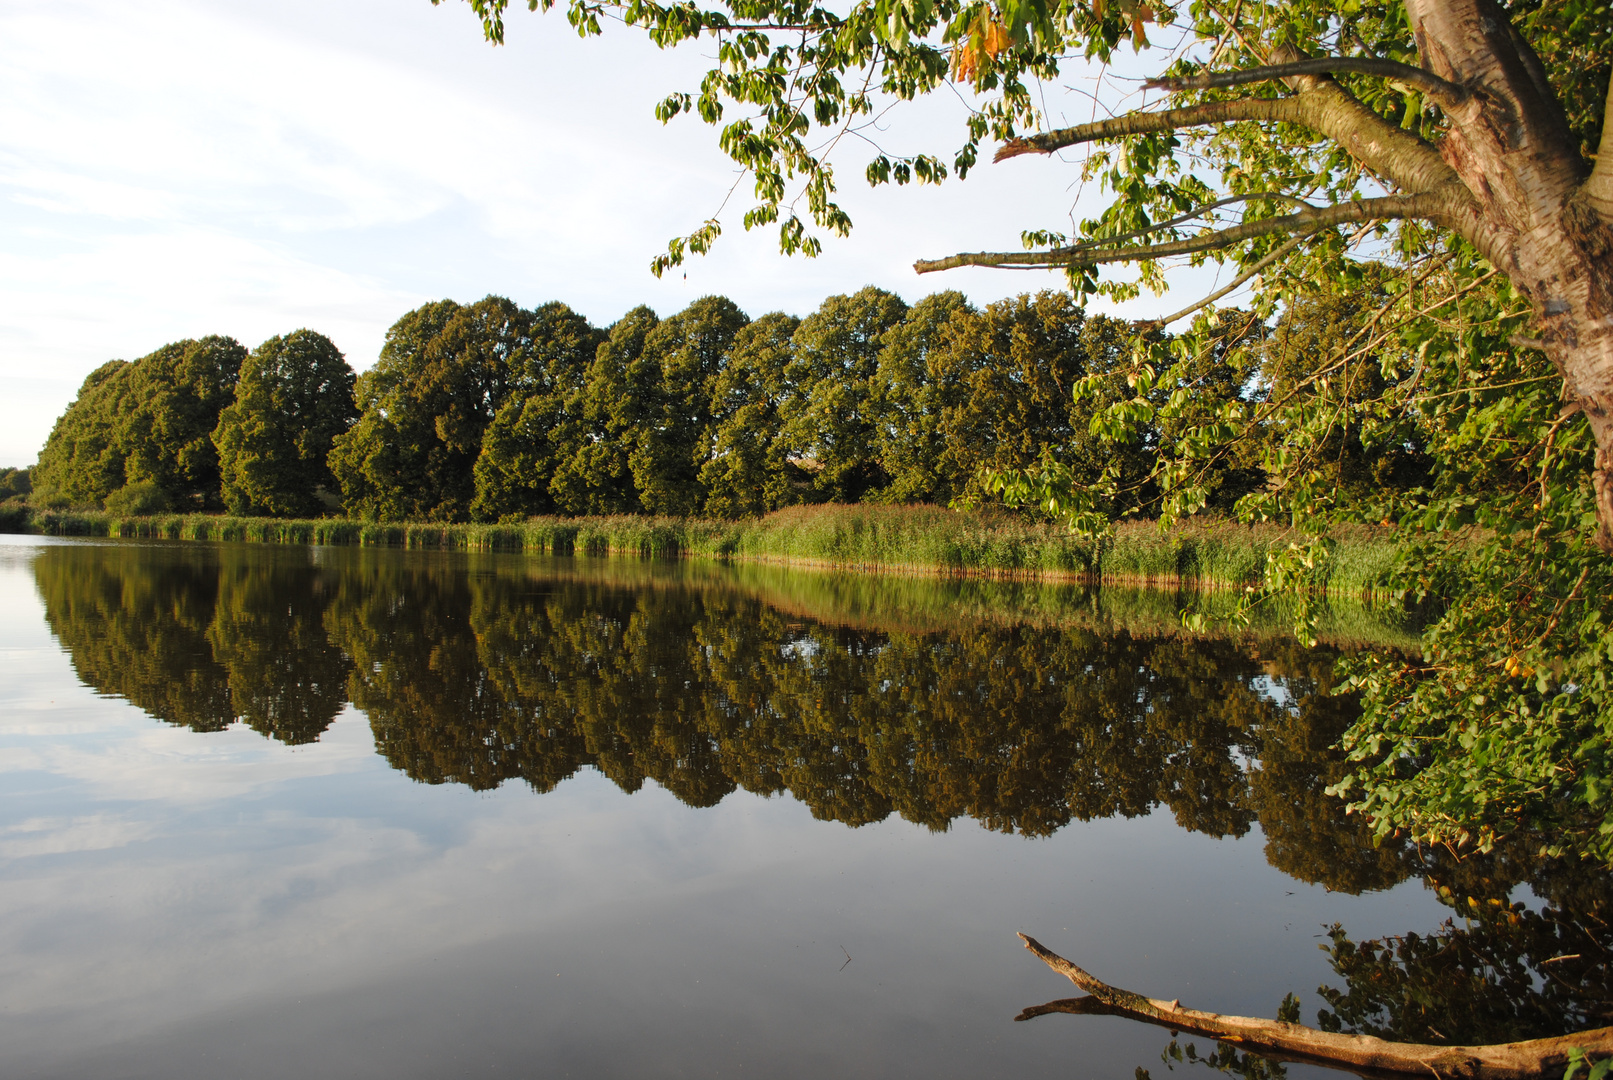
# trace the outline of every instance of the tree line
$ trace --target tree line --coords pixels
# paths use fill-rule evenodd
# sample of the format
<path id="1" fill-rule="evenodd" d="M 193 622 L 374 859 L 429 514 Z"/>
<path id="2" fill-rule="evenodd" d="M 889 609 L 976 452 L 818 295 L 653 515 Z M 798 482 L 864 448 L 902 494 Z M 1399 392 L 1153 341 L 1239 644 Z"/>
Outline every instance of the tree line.
<path id="1" fill-rule="evenodd" d="M 115 512 L 224 511 L 242 515 L 313 516 L 340 512 L 372 520 L 496 521 L 535 515 L 638 513 L 742 517 L 808 502 L 948 503 L 981 497 L 985 470 L 1027 469 L 1050 460 L 1092 479 L 1109 466 L 1143 489 L 1171 432 L 1144 430 L 1119 448 L 1092 435 L 1092 418 L 1131 398 L 1135 347 L 1159 331 L 1086 312 L 1068 292 L 1027 294 L 978 308 L 957 292 L 939 292 L 910 306 L 893 293 L 872 287 L 829 298 L 806 319 L 775 312 L 752 320 L 728 298 L 709 295 L 668 318 L 640 306 L 604 329 L 557 301 L 530 310 L 493 295 L 468 306 L 447 299 L 418 307 L 391 326 L 376 365 L 358 377 L 329 338 L 307 329 L 270 339 L 251 352 L 227 336 L 177 342 L 132 362 L 113 361 L 92 372 L 50 435 L 31 478 L 37 506 L 103 506 Z M 1193 402 L 1163 426 L 1184 426 L 1301 380 L 1304 354 L 1368 304 L 1371 296 L 1301 302 L 1270 332 L 1258 319 L 1226 317 L 1224 337 L 1187 378 Z M 1343 483 L 1415 482 L 1418 463 L 1362 453 L 1342 432 L 1335 448 Z M 1266 481 L 1256 446 L 1217 468 L 1212 502 L 1226 506 Z"/>

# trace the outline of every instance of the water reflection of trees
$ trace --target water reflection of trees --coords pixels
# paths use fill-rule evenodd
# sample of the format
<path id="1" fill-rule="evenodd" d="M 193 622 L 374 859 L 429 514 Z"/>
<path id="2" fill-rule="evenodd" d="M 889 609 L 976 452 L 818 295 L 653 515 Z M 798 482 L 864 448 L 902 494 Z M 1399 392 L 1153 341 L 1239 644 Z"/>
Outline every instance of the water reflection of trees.
<path id="1" fill-rule="evenodd" d="M 50 629 L 67 649 L 80 680 L 103 695 L 123 697 L 156 718 L 201 732 L 218 731 L 239 720 L 266 735 L 291 744 L 315 741 L 345 704 L 348 664 L 324 632 L 325 581 L 304 550 L 251 551 L 237 548 L 63 546 L 46 548 L 33 563 Z"/>
<path id="2" fill-rule="evenodd" d="M 1259 656 L 1229 640 L 1137 637 L 1088 629 L 982 625 L 925 633 L 839 628 L 790 616 L 753 597 L 719 589 L 617 588 L 605 583 L 480 574 L 352 552 L 326 616 L 332 638 L 354 660 L 350 697 L 370 718 L 381 754 L 415 779 L 490 788 L 516 778 L 544 791 L 589 764 L 630 792 L 651 778 L 691 805 L 712 805 L 737 787 L 763 794 L 788 792 L 821 817 L 856 825 L 896 815 L 937 829 L 964 816 L 996 829 L 1043 836 L 1074 820 L 1140 815 L 1165 805 L 1184 827 L 1214 835 L 1242 835 L 1260 819 L 1274 859 L 1299 876 L 1351 891 L 1388 885 L 1414 869 L 1400 845 L 1373 848 L 1368 833 L 1321 792 L 1342 766 L 1328 748 L 1351 719 L 1351 701 L 1328 694 L 1331 656 L 1267 644 Z"/>
<path id="3" fill-rule="evenodd" d="M 49 621 L 85 682 L 170 722 L 212 732 L 238 720 L 290 744 L 316 739 L 348 698 L 369 717 L 380 754 L 414 779 L 487 789 L 517 778 L 544 792 L 588 765 L 631 792 L 651 778 L 691 805 L 713 805 L 735 789 L 793 795 L 820 817 L 856 825 L 897 815 L 936 829 L 964 816 L 999 830 L 1045 836 L 1069 822 L 1169 809 L 1184 827 L 1217 836 L 1241 836 L 1260 821 L 1273 863 L 1300 878 L 1351 891 L 1383 887 L 1416 870 L 1402 846 L 1372 847 L 1368 833 L 1322 792 L 1342 767 L 1329 747 L 1351 719 L 1351 700 L 1328 694 L 1331 655 L 1268 642 L 1258 654 L 1236 642 L 977 622 L 926 632 L 831 626 L 782 611 L 749 594 L 718 587 L 628 586 L 515 572 L 471 571 L 455 560 L 379 551 L 161 545 L 50 547 L 34 564 Z"/>
<path id="4" fill-rule="evenodd" d="M 791 615 L 750 594 L 711 585 L 563 579 L 389 551 L 192 547 L 47 547 L 33 564 L 49 622 L 86 684 L 173 723 L 213 732 L 238 720 L 288 744 L 316 740 L 349 699 L 369 717 L 379 753 L 413 779 L 487 789 L 518 779 L 543 792 L 590 765 L 630 792 L 652 779 L 692 806 L 714 805 L 734 790 L 791 794 L 819 817 L 857 825 L 896 815 L 938 830 L 963 817 L 1003 831 L 1045 836 L 1070 822 L 1168 809 L 1183 827 L 1216 836 L 1242 836 L 1259 823 L 1270 863 L 1299 880 L 1357 893 L 1429 874 L 1453 920 L 1433 933 L 1359 942 L 1336 930 L 1328 950 L 1343 989 L 1323 989 L 1323 1026 L 1419 1042 L 1518 1040 L 1613 1021 L 1608 923 L 1613 897 L 1606 875 L 1577 867 L 1547 867 L 1506 852 L 1451 863 L 1393 840 L 1374 848 L 1369 831 L 1324 790 L 1343 775 L 1333 744 L 1354 717 L 1352 698 L 1330 692 L 1333 655 L 1275 641 L 1260 644 L 970 621 L 953 629 L 844 628 Z M 1201 1060 L 1232 1073 L 1281 1075 L 1281 1068 L 1236 1054 Z M 1513 903 L 1522 882 L 1533 883 L 1539 904 Z"/>

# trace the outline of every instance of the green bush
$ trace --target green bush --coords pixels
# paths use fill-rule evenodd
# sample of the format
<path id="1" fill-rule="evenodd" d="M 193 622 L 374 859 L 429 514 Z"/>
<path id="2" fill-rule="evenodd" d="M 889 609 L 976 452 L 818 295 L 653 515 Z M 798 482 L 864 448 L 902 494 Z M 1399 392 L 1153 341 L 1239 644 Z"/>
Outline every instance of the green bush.
<path id="1" fill-rule="evenodd" d="M 142 481 L 124 486 L 105 497 L 105 505 L 108 513 L 119 516 L 145 516 L 165 512 L 170 508 L 166 494 L 155 481 Z"/>

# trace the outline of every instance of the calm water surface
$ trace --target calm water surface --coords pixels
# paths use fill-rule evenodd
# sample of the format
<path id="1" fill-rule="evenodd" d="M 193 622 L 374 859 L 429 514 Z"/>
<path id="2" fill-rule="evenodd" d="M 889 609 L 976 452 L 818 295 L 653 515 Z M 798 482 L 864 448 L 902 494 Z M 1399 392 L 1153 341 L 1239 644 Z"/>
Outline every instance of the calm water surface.
<path id="1" fill-rule="evenodd" d="M 1162 1074 L 1171 1034 L 1116 1018 L 1056 1016 L 1014 1024 L 1019 1009 L 1074 992 L 1018 946 L 1023 930 L 1113 983 L 1210 1010 L 1271 1016 L 1292 990 L 1308 1023 L 1348 981 L 1319 948 L 1336 922 L 1355 939 L 1434 932 L 1470 894 L 1527 903 L 1522 925 L 1562 938 L 1520 870 L 1465 864 L 1429 885 L 1430 855 L 1371 839 L 1321 791 L 1340 769 L 1327 747 L 1352 717 L 1349 698 L 1327 694 L 1333 656 L 1281 641 L 1189 640 L 1072 591 L 1050 611 L 1045 588 L 1019 611 L 968 585 L 859 579 L 706 566 L 340 549 L 56 542 L 10 537 L 0 544 L 0 1073 L 8 1077 L 607 1076 L 1132 1077 L 1139 1066 Z M 1518 956 L 1547 950 L 1538 940 L 1502 959 L 1523 971 L 1492 1009 L 1508 1032 L 1605 1023 L 1606 963 L 1588 958 L 1563 992 Z M 1580 908 L 1599 904 L 1601 880 L 1575 880 Z"/>

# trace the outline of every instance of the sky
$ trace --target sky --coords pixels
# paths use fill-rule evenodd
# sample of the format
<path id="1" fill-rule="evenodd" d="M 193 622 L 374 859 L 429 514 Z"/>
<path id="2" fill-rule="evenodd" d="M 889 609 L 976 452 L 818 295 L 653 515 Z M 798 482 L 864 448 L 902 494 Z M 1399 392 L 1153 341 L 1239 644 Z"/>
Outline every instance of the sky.
<path id="1" fill-rule="evenodd" d="M 374 362 L 389 324 L 423 301 L 505 295 L 528 307 L 560 299 L 603 326 L 644 302 L 665 316 L 706 294 L 726 294 L 754 317 L 775 309 L 806 315 L 827 296 L 875 284 L 913 301 L 939 289 L 962 289 L 976 304 L 1063 284 L 1053 273 L 970 269 L 917 277 L 912 261 L 967 250 L 1016 250 L 1021 229 L 1067 226 L 1078 194 L 1086 216 L 1099 208 L 1073 162 L 1031 157 L 977 168 L 966 181 L 925 188 L 868 188 L 860 174 L 872 150 L 857 148 L 839 159 L 842 200 L 856 223 L 850 239 L 827 238 L 819 259 L 780 256 L 773 230 L 743 231 L 744 189 L 733 198 L 716 251 L 659 281 L 646 268 L 670 237 L 688 232 L 720 207 L 736 176 L 710 128 L 689 117 L 662 126 L 652 107 L 670 90 L 694 89 L 711 60 L 703 43 L 662 54 L 631 30 L 579 41 L 561 15 L 511 14 L 507 46 L 488 46 L 467 4 L 408 0 L 143 0 L 138 6 L 109 0 L 0 0 L 0 468 L 29 465 L 87 373 L 111 358 L 135 359 L 168 342 L 208 334 L 229 334 L 248 346 L 304 326 L 326 333 L 360 371 Z M 880 141 L 893 152 L 952 151 L 961 140 L 962 102 L 942 95 L 894 112 Z M 1081 97 L 1050 88 L 1054 122 L 1085 121 Z M 1149 316 L 1198 297 L 1135 300 L 1124 313 Z"/>

